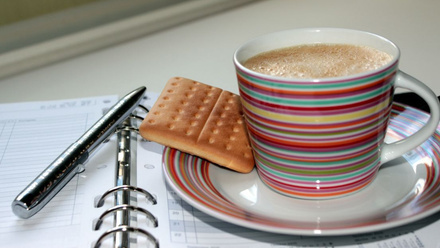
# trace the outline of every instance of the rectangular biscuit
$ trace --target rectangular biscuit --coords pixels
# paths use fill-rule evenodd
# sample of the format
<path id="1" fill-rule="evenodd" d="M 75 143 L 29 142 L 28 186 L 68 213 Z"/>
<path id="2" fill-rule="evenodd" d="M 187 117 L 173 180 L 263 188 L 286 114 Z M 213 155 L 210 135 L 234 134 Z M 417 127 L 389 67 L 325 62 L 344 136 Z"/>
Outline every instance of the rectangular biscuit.
<path id="1" fill-rule="evenodd" d="M 230 92 L 189 79 L 176 77 L 169 80 L 158 99 L 139 127 L 139 132 L 143 138 L 198 156 L 218 165 L 240 172 L 246 173 L 251 171 L 254 166 L 254 162 L 245 124 L 239 96 Z"/>

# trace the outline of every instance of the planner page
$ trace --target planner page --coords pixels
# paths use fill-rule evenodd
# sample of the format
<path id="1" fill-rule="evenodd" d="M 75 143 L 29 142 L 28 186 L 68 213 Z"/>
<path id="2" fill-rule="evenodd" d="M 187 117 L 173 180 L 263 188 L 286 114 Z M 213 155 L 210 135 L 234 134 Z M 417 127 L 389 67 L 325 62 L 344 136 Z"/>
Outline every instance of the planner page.
<path id="1" fill-rule="evenodd" d="M 93 202 L 85 201 L 85 192 L 104 178 L 91 176 L 101 173 L 96 160 L 102 160 L 104 157 L 90 158 L 86 164 L 86 175 L 77 175 L 39 212 L 29 219 L 21 219 L 15 216 L 11 209 L 11 203 L 17 195 L 70 145 L 74 142 L 112 106 L 118 100 L 117 96 L 99 97 L 54 101 L 16 103 L 10 104 L 0 104 L 0 220 L 0 234 L 1 246 L 8 247 L 80 247 L 80 241 L 87 238 L 84 233 L 94 234 L 90 231 L 91 223 L 83 223 L 83 219 L 89 219 L 87 209 L 93 209 Z M 110 142 L 99 149 L 113 155 L 113 157 L 106 158 L 110 163 L 114 164 L 114 142 Z M 111 174 L 109 180 L 113 180 Z"/>

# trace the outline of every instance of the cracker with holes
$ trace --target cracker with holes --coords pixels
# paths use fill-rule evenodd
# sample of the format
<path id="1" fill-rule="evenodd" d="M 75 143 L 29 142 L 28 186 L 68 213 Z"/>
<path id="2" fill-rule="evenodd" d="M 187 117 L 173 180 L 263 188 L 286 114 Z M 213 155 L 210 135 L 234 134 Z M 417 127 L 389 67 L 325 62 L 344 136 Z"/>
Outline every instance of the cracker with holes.
<path id="1" fill-rule="evenodd" d="M 245 124 L 239 96 L 230 92 L 195 81 L 188 79 L 175 77 L 169 80 L 158 99 L 140 126 L 139 132 L 143 138 L 201 157 L 211 162 L 238 172 L 247 173 L 253 169 L 254 162 Z"/>

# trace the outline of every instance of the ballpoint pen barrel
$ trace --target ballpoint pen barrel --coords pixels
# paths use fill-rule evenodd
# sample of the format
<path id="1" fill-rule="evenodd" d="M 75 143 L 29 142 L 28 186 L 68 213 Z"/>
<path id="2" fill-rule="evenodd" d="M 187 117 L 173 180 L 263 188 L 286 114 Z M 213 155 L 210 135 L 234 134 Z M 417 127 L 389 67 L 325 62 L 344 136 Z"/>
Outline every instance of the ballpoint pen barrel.
<path id="1" fill-rule="evenodd" d="M 82 171 L 79 165 L 85 162 L 93 150 L 105 140 L 108 136 L 112 134 L 119 125 L 130 115 L 140 102 L 146 90 L 146 87 L 141 87 L 128 94 L 120 100 L 84 134 L 74 143 L 71 145 L 18 195 L 12 203 L 12 210 L 19 218 L 28 218 L 34 215 L 46 205 L 78 172 Z"/>
<path id="2" fill-rule="evenodd" d="M 88 152 L 86 151 L 80 156 L 77 155 L 71 152 L 73 148 L 78 148 L 82 144 L 74 143 L 25 188 L 15 199 L 12 204 L 12 209 L 14 214 L 22 218 L 28 218 L 32 216 L 52 199 L 80 170 L 80 165 L 86 161 L 88 157 Z"/>

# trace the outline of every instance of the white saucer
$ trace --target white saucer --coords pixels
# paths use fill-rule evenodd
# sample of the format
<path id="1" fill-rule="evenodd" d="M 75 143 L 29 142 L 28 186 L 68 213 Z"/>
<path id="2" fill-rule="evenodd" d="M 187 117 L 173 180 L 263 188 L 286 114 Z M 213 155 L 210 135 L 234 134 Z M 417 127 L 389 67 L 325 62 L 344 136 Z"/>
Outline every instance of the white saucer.
<path id="1" fill-rule="evenodd" d="M 360 192 L 349 196 L 328 200 L 302 200 L 281 195 L 269 189 L 259 178 L 255 170 L 248 174 L 242 174 L 225 169 L 200 158 L 168 147 L 164 149 L 163 163 L 166 181 L 180 197 L 193 206 L 208 214 L 225 221 L 250 228 L 277 233 L 303 235 L 343 235 L 377 231 L 406 224 L 423 218 L 440 210 L 440 188 L 439 165 L 440 139 L 439 130 L 429 140 L 419 147 L 402 157 L 383 165 L 373 183 Z M 426 113 L 401 104 L 394 104 L 386 142 L 397 140 L 418 130 L 428 117 Z"/>

